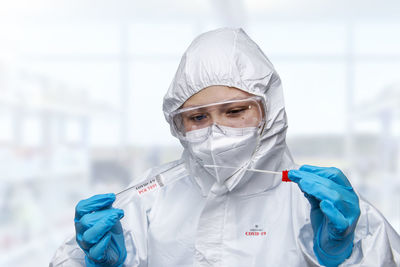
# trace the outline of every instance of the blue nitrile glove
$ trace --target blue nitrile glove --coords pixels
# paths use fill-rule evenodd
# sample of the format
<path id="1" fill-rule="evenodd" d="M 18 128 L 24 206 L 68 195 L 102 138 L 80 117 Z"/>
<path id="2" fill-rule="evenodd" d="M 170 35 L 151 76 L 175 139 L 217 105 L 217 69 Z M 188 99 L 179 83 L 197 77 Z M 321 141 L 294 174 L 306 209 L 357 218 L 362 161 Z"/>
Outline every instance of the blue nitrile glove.
<path id="1" fill-rule="evenodd" d="M 124 239 L 123 232 L 120 220 L 124 215 L 124 210 L 112 208 L 112 204 L 115 200 L 115 194 L 109 194 L 96 195 L 77 203 L 75 217 L 76 241 L 85 253 L 86 266 L 91 267 L 117 267 L 122 266 L 127 254 Z"/>
<path id="2" fill-rule="evenodd" d="M 292 181 L 297 183 L 311 204 L 311 221 L 314 233 L 314 251 L 316 256 L 320 263 L 329 267 L 336 266 L 340 264 L 351 255 L 353 247 L 354 232 L 358 219 L 360 215 L 359 200 L 346 176 L 338 169 L 333 167 L 329 168 L 325 167 L 319 167 L 307 165 L 302 165 L 299 170 L 290 170 L 288 176 Z"/>

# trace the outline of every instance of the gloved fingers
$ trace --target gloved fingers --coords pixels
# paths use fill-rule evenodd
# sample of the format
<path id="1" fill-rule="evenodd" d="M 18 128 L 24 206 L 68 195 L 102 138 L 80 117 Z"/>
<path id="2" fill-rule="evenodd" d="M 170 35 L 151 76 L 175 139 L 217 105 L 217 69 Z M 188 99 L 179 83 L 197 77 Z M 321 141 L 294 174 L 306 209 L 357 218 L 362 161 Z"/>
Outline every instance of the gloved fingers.
<path id="1" fill-rule="evenodd" d="M 339 169 L 335 167 L 322 167 L 310 165 L 302 165 L 299 169 L 300 171 L 304 171 L 313 173 L 326 178 L 330 179 L 335 182 L 343 186 L 350 187 L 351 187 L 351 185 L 347 178 L 340 169 Z"/>
<path id="2" fill-rule="evenodd" d="M 328 200 L 332 202 L 335 206 L 346 218 L 357 217 L 359 216 L 359 202 L 357 194 L 354 191 L 352 187 L 343 186 L 336 183 L 335 182 L 312 173 L 302 171 L 294 170 L 290 170 L 289 173 L 289 178 L 298 184 L 300 188 L 307 196 L 310 195 L 314 197 L 320 201 L 323 200 Z M 311 201 L 313 198 L 308 197 L 309 200 L 312 206 L 315 207 L 315 203 Z"/>
<path id="3" fill-rule="evenodd" d="M 319 205 L 320 201 L 313 196 L 306 193 L 304 193 L 304 196 L 308 199 L 309 203 L 310 201 L 311 209 L 319 209 Z"/>
<path id="4" fill-rule="evenodd" d="M 102 210 L 86 214 L 82 216 L 80 220 L 75 220 L 75 227 L 76 231 L 83 234 L 86 230 L 90 228 L 94 225 L 104 217 L 108 216 L 108 215 L 112 209 L 104 209 L 106 210 Z"/>
<path id="5" fill-rule="evenodd" d="M 322 171 L 326 169 L 327 167 L 316 166 L 312 165 L 305 164 L 301 166 L 300 166 L 299 170 L 311 172 L 317 173 L 318 171 Z"/>
<path id="6" fill-rule="evenodd" d="M 304 171 L 296 170 L 290 170 L 288 174 L 289 179 L 296 183 L 298 183 L 307 181 L 311 183 L 313 183 L 317 185 L 324 185 L 325 187 L 332 188 L 338 187 L 338 185 L 334 182 L 329 179 L 325 178 L 313 173 Z M 309 194 L 309 192 L 305 191 L 302 191 L 308 194 Z"/>
<path id="7" fill-rule="evenodd" d="M 86 245 L 91 246 L 95 244 L 108 232 L 109 232 L 124 215 L 124 214 L 123 210 L 117 209 L 110 209 L 108 210 L 104 210 L 108 213 L 105 213 L 103 217 L 99 220 L 91 227 L 87 230 L 84 233 L 82 237 L 82 243 L 83 241 Z"/>
<path id="8" fill-rule="evenodd" d="M 302 171 L 292 170 L 289 173 L 289 178 L 298 184 L 301 190 L 305 193 L 314 197 L 320 201 L 324 200 L 328 200 L 335 204 L 342 201 L 342 196 L 346 197 L 349 193 L 347 190 L 338 185 L 334 182 L 328 179 L 325 179 L 315 174 Z"/>
<path id="9" fill-rule="evenodd" d="M 123 237 L 123 229 L 121 224 L 118 220 L 114 225 L 110 230 L 110 231 L 114 236 L 118 235 L 122 235 Z"/>
<path id="10" fill-rule="evenodd" d="M 332 180 L 328 178 L 323 177 L 313 173 L 297 170 L 290 170 L 288 174 L 289 179 L 290 179 L 294 182 L 298 183 L 302 180 L 307 180 L 316 184 L 316 185 L 319 184 L 342 193 L 346 193 L 344 191 L 353 192 L 353 188 L 350 186 L 351 187 L 341 185 Z"/>
<path id="11" fill-rule="evenodd" d="M 75 222 L 76 235 L 76 239 L 81 248 L 87 250 L 97 241 L 92 241 L 91 238 L 94 238 L 95 233 L 99 228 L 93 230 L 89 230 L 94 226 L 99 223 L 98 227 L 105 224 L 105 220 L 113 220 L 113 218 L 123 217 L 123 211 L 118 209 L 110 209 L 106 210 L 103 210 L 84 215 L 80 220 Z M 106 232 L 100 233 L 100 232 L 96 234 L 101 238 Z M 112 227 L 116 223 L 112 223 L 114 224 L 110 226 Z M 85 234 L 88 230 L 89 234 Z M 112 221 L 107 221 L 110 223 Z"/>
<path id="12" fill-rule="evenodd" d="M 98 262 L 102 262 L 106 261 L 106 253 L 110 243 L 111 238 L 111 234 L 109 233 L 107 233 L 98 243 L 91 247 L 87 255 L 92 261 Z"/>
<path id="13" fill-rule="evenodd" d="M 85 215 L 94 211 L 98 211 L 111 206 L 115 199 L 116 198 L 114 193 L 110 193 L 108 194 L 104 194 L 96 195 L 84 200 L 81 200 L 77 205 L 75 211 L 75 221 L 81 219 L 81 217 Z"/>
<path id="14" fill-rule="evenodd" d="M 320 206 L 321 209 L 328 221 L 328 225 L 330 228 L 330 233 L 335 240 L 340 239 L 344 236 L 346 232 L 349 227 L 349 223 L 347 219 L 345 217 L 330 201 L 324 200 L 325 201 L 321 201 Z"/>

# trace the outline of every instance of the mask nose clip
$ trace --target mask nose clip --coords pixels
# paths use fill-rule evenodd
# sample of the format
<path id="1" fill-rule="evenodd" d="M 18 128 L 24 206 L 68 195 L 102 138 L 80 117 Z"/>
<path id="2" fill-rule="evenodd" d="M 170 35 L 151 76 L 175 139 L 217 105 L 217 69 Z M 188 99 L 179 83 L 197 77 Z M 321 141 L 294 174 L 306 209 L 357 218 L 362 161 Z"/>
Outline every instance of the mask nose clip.
<path id="1" fill-rule="evenodd" d="M 215 123 L 213 123 L 212 126 L 212 128 L 217 129 L 222 133 L 225 135 L 226 135 L 226 130 L 225 130 L 222 128 L 221 127 L 219 124 Z"/>

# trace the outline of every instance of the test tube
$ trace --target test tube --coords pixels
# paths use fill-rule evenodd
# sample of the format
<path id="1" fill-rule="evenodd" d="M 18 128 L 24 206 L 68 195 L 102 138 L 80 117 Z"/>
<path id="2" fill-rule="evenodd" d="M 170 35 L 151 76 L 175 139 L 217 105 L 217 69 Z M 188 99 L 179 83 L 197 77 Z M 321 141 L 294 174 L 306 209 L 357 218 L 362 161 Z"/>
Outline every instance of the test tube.
<path id="1" fill-rule="evenodd" d="M 276 174 L 281 175 L 282 178 L 280 179 L 284 182 L 290 182 L 292 181 L 288 178 L 288 174 L 289 170 L 278 171 L 262 170 L 258 169 L 246 168 L 246 170 L 256 172 L 267 173 L 272 174 Z M 237 167 L 228 166 L 210 165 L 204 165 L 204 167 L 209 168 L 228 168 L 237 169 Z"/>

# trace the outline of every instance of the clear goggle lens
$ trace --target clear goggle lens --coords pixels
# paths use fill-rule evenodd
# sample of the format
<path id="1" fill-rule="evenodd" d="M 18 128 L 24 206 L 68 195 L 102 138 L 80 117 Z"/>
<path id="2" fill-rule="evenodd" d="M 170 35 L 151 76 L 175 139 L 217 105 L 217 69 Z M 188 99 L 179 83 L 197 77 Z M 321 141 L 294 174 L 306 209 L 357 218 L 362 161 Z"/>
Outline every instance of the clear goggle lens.
<path id="1" fill-rule="evenodd" d="M 192 137 L 194 133 L 200 139 L 208 133 L 207 128 L 214 124 L 220 125 L 233 128 L 261 127 L 265 120 L 266 112 L 264 112 L 264 99 L 259 96 L 255 96 L 244 99 L 231 100 L 199 106 L 183 108 L 177 110 L 171 114 L 173 125 L 180 138 L 185 140 L 187 136 L 187 133 L 191 132 Z"/>

